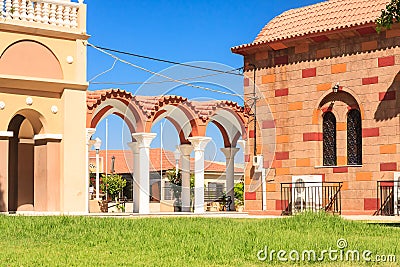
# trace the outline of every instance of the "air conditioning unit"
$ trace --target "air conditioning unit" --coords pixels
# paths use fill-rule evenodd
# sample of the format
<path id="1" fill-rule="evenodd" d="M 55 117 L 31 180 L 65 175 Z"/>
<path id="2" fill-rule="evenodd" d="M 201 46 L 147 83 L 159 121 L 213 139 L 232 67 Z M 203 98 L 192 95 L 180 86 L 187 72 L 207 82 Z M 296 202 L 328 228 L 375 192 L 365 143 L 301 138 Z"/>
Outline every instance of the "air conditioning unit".
<path id="1" fill-rule="evenodd" d="M 254 156 L 253 159 L 253 166 L 258 167 L 260 164 L 262 160 L 262 155 L 256 155 L 258 156 Z"/>
<path id="2" fill-rule="evenodd" d="M 300 212 L 306 210 L 310 210 L 317 211 L 322 208 L 322 175 L 304 175 L 300 176 L 292 176 L 292 209 L 293 213 Z"/>
<path id="3" fill-rule="evenodd" d="M 263 167 L 263 157 L 262 155 L 258 155 L 253 157 L 253 166 L 255 167 L 255 171 L 257 172 L 261 172 Z"/>

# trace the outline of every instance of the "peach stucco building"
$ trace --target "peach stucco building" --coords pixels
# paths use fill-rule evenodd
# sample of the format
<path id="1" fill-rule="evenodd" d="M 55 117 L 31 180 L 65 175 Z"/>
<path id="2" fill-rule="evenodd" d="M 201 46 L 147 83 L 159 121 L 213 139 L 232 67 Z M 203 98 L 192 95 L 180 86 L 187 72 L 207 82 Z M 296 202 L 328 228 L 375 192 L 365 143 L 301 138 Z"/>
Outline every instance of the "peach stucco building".
<path id="1" fill-rule="evenodd" d="M 257 154 L 264 155 L 264 168 L 271 167 L 266 177 L 266 196 L 264 200 L 260 187 L 249 188 L 255 178 L 254 167 L 247 168 L 246 175 L 245 209 L 249 211 L 263 211 L 272 214 L 290 213 L 302 206 L 308 206 L 310 201 L 318 202 L 318 208 L 329 210 L 338 205 L 335 199 L 341 198 L 341 210 L 343 214 L 373 214 L 384 209 L 397 210 L 399 143 L 399 87 L 400 51 L 398 46 L 400 39 L 400 29 L 398 25 L 377 34 L 375 21 L 390 0 L 330 0 L 313 5 L 287 11 L 268 22 L 252 43 L 231 48 L 233 52 L 244 56 L 245 72 L 245 98 L 250 99 L 253 95 L 253 76 L 255 72 L 258 99 L 257 106 L 258 127 L 257 134 Z M 294 189 L 297 183 L 301 179 L 303 187 L 309 187 L 313 184 L 322 188 L 312 192 L 318 195 L 313 197 L 301 188 Z M 271 151 L 268 141 L 271 135 L 275 135 L 275 150 Z M 383 193 L 378 181 L 387 181 L 385 185 L 391 188 Z M 250 131 L 248 145 L 253 148 L 254 131 Z M 252 162 L 252 148 L 246 157 L 248 162 Z M 332 191 L 326 194 L 328 186 Z"/>
<path id="2" fill-rule="evenodd" d="M 82 2 L 62 1 L 18 1 L 0 0 L 0 159 L 0 211 L 20 211 L 78 213 L 87 212 L 87 184 L 85 178 L 87 167 L 85 155 L 86 143 L 86 90 L 88 85 L 86 81 L 86 47 L 84 42 L 89 37 L 86 33 L 86 7 Z"/>

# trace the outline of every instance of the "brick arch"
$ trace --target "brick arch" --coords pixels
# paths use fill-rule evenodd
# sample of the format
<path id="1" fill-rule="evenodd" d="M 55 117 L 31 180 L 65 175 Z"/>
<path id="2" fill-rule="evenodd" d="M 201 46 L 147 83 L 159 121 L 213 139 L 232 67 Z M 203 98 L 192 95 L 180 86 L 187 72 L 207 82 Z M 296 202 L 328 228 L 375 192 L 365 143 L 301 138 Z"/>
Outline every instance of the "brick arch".
<path id="1" fill-rule="evenodd" d="M 224 147 L 231 147 L 233 142 L 230 141 L 229 136 L 226 130 L 223 125 L 216 121 L 211 121 L 211 123 L 213 123 L 218 128 L 221 133 L 224 143 Z"/>
<path id="2" fill-rule="evenodd" d="M 123 90 L 117 89 L 107 89 L 109 90 L 87 91 L 87 117 L 86 124 L 87 128 L 95 128 L 101 119 L 109 113 L 114 114 L 122 118 L 126 122 L 131 132 L 146 132 L 150 133 L 154 123 L 161 118 L 167 118 L 176 128 L 182 144 L 189 143 L 186 137 L 197 136 L 205 136 L 207 124 L 212 121 L 220 130 L 223 137 L 225 146 L 235 146 L 239 138 L 247 139 L 247 131 L 246 127 L 248 118 L 248 114 L 244 113 L 244 108 L 231 101 L 209 101 L 205 102 L 191 101 L 184 97 L 180 96 L 137 96 Z M 239 131 L 231 133 L 230 138 L 227 129 L 228 122 L 222 123 L 212 120 L 218 116 L 220 111 L 228 112 L 231 116 L 231 126 L 234 125 Z M 175 117 L 169 113 L 171 107 L 179 109 L 181 117 Z M 134 115 L 130 120 L 124 113 L 120 107 L 125 107 Z M 184 130 L 183 125 L 189 123 L 191 128 L 189 133 L 184 134 Z M 131 119 L 136 123 L 136 127 L 131 121 Z"/>
<path id="3" fill-rule="evenodd" d="M 334 93 L 330 91 L 324 93 L 318 100 L 317 105 L 317 109 L 323 111 L 324 113 L 323 107 L 329 102 L 335 101 L 339 101 L 343 102 L 348 105 L 349 109 L 355 109 L 353 108 L 359 109 L 362 119 L 364 119 L 364 110 L 361 104 L 362 103 L 358 97 L 354 92 L 347 88 L 340 88 L 340 90 L 336 93 Z M 338 115 L 340 114 L 336 114 L 334 115 Z"/>
<path id="4" fill-rule="evenodd" d="M 247 129 L 248 115 L 244 111 L 244 107 L 239 106 L 238 104 L 230 101 L 214 101 L 214 107 L 207 118 L 207 123 L 211 122 L 215 124 L 220 131 L 223 138 L 225 147 L 231 147 L 229 146 L 235 147 L 240 137 L 244 140 L 247 139 Z M 219 111 L 228 112 L 234 118 L 230 125 L 226 125 L 212 119 L 217 116 Z M 231 139 L 229 136 L 227 128 L 229 126 L 235 126 L 235 128 L 240 128 L 240 132 L 239 130 L 231 134 Z"/>
<path id="5" fill-rule="evenodd" d="M 143 132 L 143 113 L 140 111 L 141 107 L 136 103 L 135 97 L 131 93 L 118 89 L 109 89 L 111 90 L 88 91 L 87 94 L 87 111 L 86 128 L 96 128 L 97 125 L 108 113 L 117 115 L 127 123 L 127 125 L 131 132 Z M 130 118 L 125 115 L 128 110 L 132 115 Z"/>
<path id="6" fill-rule="evenodd" d="M 6 48 L 2 53 L 0 57 L 0 73 L 11 75 L 45 78 L 56 79 L 63 79 L 64 76 L 61 65 L 58 59 L 51 49 L 39 42 L 31 40 L 20 40 L 13 43 Z"/>
<path id="7" fill-rule="evenodd" d="M 35 135 L 39 134 L 43 134 L 46 133 L 47 126 L 47 122 L 45 118 L 42 114 L 37 111 L 33 109 L 21 109 L 12 116 L 13 118 L 19 116 L 23 117 L 29 121 L 32 127 L 33 131 Z"/>
<path id="8" fill-rule="evenodd" d="M 185 115 L 185 121 L 183 124 L 190 123 L 191 130 L 187 137 L 195 136 L 200 135 L 199 126 L 197 115 L 195 108 L 192 104 L 193 103 L 186 98 L 181 96 L 162 96 L 157 99 L 159 100 L 154 104 L 152 111 L 148 113 L 149 115 L 146 125 L 146 131 L 150 131 L 150 130 L 154 123 L 156 121 L 162 117 L 167 119 L 174 125 L 180 136 L 182 144 L 188 143 L 187 138 L 183 135 L 181 139 L 181 134 L 183 134 L 182 126 L 179 122 L 177 117 L 172 116 L 168 116 L 166 108 L 176 108 Z"/>

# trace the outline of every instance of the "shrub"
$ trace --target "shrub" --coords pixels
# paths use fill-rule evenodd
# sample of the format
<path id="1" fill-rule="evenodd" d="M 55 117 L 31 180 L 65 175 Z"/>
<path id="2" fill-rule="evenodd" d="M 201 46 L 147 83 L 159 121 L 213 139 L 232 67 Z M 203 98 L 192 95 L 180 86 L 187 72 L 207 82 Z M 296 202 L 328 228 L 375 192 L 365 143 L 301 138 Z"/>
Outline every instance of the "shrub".
<path id="1" fill-rule="evenodd" d="M 235 184 L 234 187 L 234 192 L 236 203 L 239 205 L 243 205 L 244 203 L 243 195 L 244 193 L 244 185 L 243 181 L 240 182 Z"/>
<path id="2" fill-rule="evenodd" d="M 107 175 L 102 174 L 102 183 L 100 184 L 100 188 L 103 192 L 107 192 L 111 197 L 113 199 L 114 199 L 119 196 L 118 195 L 123 189 L 126 185 L 126 180 L 121 177 L 123 176 L 116 174 L 110 174 L 106 176 Z"/>

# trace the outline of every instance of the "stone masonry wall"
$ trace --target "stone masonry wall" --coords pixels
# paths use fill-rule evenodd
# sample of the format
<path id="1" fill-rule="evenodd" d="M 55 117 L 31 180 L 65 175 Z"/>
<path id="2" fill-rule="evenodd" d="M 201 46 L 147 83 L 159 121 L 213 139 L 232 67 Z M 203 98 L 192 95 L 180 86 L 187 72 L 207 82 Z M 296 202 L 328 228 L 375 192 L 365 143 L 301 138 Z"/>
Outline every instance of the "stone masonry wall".
<path id="1" fill-rule="evenodd" d="M 398 46 L 400 39 L 400 30 L 396 29 L 379 34 L 369 32 L 356 36 L 331 40 L 324 38 L 311 43 L 300 43 L 296 46 L 276 51 L 261 50 L 254 54 L 245 56 L 245 65 L 250 63 L 256 65 L 256 85 L 263 99 L 258 102 L 258 153 L 263 152 L 265 159 L 265 166 L 271 165 L 267 178 L 268 182 L 267 187 L 267 209 L 270 213 L 281 214 L 281 194 L 280 183 L 291 182 L 293 175 L 303 175 L 322 174 L 324 181 L 343 182 L 342 195 L 342 210 L 344 214 L 373 214 L 377 209 L 377 180 L 393 180 L 394 172 L 398 171 L 399 151 L 399 144 L 400 80 L 400 50 Z M 321 102 L 327 95 L 332 94 L 332 86 L 340 82 L 340 90 L 332 109 L 337 119 L 337 167 L 322 167 L 322 115 L 326 108 Z M 344 98 L 349 95 L 357 101 L 362 117 L 362 166 L 347 166 L 346 119 L 347 111 L 352 108 Z M 249 186 L 253 179 L 258 179 L 249 164 L 246 171 L 245 210 L 261 210 L 262 195 L 259 186 L 255 192 Z M 252 95 L 253 86 L 252 82 L 253 70 L 248 68 L 245 72 L 245 95 L 248 99 Z M 250 130 L 248 139 L 249 155 L 245 156 L 246 161 L 252 161 L 254 131 Z M 274 138 L 276 145 L 274 153 L 271 152 L 270 138 Z M 272 113 L 268 114 L 268 106 Z"/>

